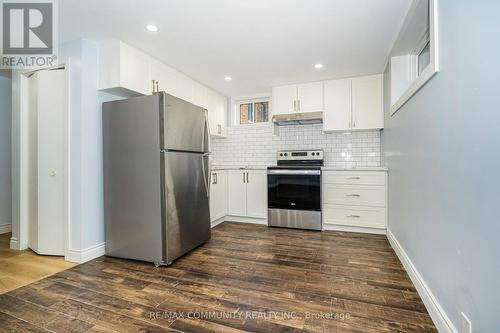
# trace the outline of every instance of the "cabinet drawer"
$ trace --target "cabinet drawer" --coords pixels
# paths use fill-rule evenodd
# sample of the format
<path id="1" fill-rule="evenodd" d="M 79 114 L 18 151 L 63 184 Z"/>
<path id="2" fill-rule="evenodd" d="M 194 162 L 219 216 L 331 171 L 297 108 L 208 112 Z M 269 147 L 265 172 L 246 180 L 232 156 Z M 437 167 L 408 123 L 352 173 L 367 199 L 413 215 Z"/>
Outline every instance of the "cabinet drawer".
<path id="1" fill-rule="evenodd" d="M 385 207 L 386 202 L 385 187 L 383 186 L 345 185 L 328 184 L 324 184 L 324 203 L 346 205 L 351 205 L 370 206 Z"/>
<path id="2" fill-rule="evenodd" d="M 324 224 L 337 225 L 374 228 L 386 228 L 385 217 L 385 208 L 349 206 L 341 205 L 325 204 L 323 213 L 324 215 Z"/>
<path id="3" fill-rule="evenodd" d="M 325 171 L 323 177 L 324 183 L 335 184 L 358 185 L 385 185 L 385 172 L 373 171 Z"/>

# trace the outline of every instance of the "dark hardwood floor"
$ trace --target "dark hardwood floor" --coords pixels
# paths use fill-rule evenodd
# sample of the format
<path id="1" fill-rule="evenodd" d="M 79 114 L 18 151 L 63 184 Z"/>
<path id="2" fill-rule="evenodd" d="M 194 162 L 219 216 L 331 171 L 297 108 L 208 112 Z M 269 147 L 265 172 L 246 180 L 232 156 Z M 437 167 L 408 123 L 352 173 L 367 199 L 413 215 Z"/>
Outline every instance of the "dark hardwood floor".
<path id="1" fill-rule="evenodd" d="M 172 266 L 156 268 L 148 263 L 102 257 L 51 276 L 32 284 L 0 295 L 0 332 L 7 332 L 224 332 L 437 332 L 420 298 L 385 236 L 336 232 L 318 232 L 270 228 L 262 226 L 226 222 L 214 228 L 211 241 L 175 262 Z"/>

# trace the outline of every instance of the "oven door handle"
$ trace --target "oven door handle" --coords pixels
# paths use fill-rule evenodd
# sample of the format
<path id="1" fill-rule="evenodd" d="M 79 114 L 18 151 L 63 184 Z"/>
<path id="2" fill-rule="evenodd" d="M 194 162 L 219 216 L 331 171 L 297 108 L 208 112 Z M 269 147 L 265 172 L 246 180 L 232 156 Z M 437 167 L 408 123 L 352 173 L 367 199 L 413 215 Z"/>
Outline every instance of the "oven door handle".
<path id="1" fill-rule="evenodd" d="M 318 170 L 268 170 L 267 173 L 273 175 L 320 175 L 322 171 Z"/>

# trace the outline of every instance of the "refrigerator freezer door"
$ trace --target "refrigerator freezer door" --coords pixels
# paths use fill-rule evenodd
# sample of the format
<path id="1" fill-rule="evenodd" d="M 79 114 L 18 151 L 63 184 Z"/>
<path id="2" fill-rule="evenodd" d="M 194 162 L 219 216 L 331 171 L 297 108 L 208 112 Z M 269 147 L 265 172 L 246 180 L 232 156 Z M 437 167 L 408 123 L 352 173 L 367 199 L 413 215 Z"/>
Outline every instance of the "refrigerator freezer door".
<path id="1" fill-rule="evenodd" d="M 162 101 L 164 110 L 163 117 L 163 144 L 162 149 L 168 150 L 192 152 L 205 152 L 205 138 L 204 131 L 206 118 L 205 115 L 206 110 L 202 108 L 183 100 L 165 93 L 161 93 L 163 97 Z"/>
<path id="2" fill-rule="evenodd" d="M 106 255 L 161 263 L 164 257 L 161 188 L 161 175 L 159 109 L 159 96 L 146 96 L 131 99 L 111 102 L 103 104 L 103 147 L 104 169 L 104 206 L 106 249 Z"/>
<path id="3" fill-rule="evenodd" d="M 210 239 L 211 232 L 210 227 L 209 198 L 208 178 L 209 172 L 207 163 L 208 155 L 197 153 L 171 152 L 162 153 L 164 169 L 164 195 L 166 234 L 166 263 L 170 264 L 174 260 Z"/>

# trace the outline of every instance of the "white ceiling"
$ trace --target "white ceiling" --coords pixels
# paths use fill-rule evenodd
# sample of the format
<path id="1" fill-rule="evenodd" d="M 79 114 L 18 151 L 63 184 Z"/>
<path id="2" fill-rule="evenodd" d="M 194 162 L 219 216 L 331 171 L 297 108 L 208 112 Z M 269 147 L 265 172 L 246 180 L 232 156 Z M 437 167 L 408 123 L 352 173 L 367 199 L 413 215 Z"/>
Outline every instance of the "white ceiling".
<path id="1" fill-rule="evenodd" d="M 118 38 L 156 57 L 188 75 L 228 96 L 235 96 L 269 92 L 271 86 L 276 85 L 376 73 L 382 73 L 389 54 L 412 0 L 85 0 L 60 0 L 60 37 L 63 42 L 85 37 L 91 38 L 105 36 Z M 161 30 L 155 34 L 145 31 L 144 25 L 153 22 Z M 313 68 L 318 61 L 325 66 L 320 70 Z M 234 79 L 230 82 L 223 81 L 226 74 Z"/>

